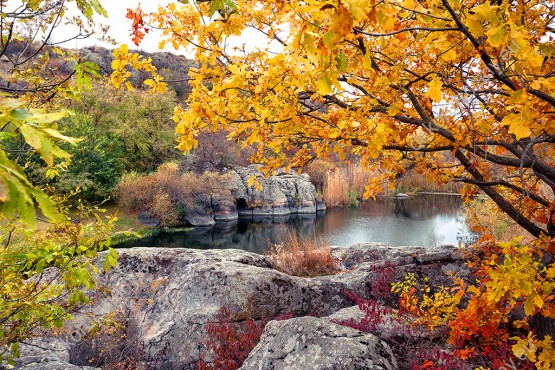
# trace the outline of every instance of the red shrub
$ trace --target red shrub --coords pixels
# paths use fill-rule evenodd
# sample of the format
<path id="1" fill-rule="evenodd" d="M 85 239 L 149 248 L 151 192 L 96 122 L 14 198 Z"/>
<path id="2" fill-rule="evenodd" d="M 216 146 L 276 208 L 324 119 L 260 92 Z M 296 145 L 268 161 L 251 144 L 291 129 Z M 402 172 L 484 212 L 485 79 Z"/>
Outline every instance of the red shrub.
<path id="1" fill-rule="evenodd" d="M 232 323 L 230 310 L 226 307 L 222 307 L 216 317 L 216 321 L 208 321 L 206 328 L 208 334 L 205 344 L 211 351 L 213 355 L 212 363 L 207 363 L 201 356 L 196 369 L 203 370 L 213 369 L 218 370 L 234 370 L 239 368 L 259 341 L 265 326 L 269 320 L 265 319 L 256 322 L 251 318 L 247 319 L 245 323 L 245 328 L 241 330 L 237 324 Z M 285 313 L 272 318 L 275 320 L 286 320 L 296 316 L 294 313 Z"/>

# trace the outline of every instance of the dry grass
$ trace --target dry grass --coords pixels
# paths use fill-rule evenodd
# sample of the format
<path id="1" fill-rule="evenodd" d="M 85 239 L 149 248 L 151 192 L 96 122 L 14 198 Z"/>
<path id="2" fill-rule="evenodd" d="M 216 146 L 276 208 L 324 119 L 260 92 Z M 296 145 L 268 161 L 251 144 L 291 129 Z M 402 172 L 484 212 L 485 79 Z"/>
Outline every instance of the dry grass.
<path id="1" fill-rule="evenodd" d="M 376 177 L 376 173 L 355 163 L 348 163 L 347 166 L 339 167 L 331 163 L 321 160 L 317 160 L 307 166 L 306 171 L 318 190 L 322 191 L 322 198 L 326 205 L 331 207 L 340 206 L 351 206 L 357 204 L 357 200 L 362 200 L 366 186 L 372 178 Z M 411 169 L 394 181 L 393 186 L 389 187 L 389 183 L 386 179 L 382 184 L 384 191 L 382 195 L 389 196 L 400 192 L 404 193 L 425 192 L 436 192 L 455 193 L 459 192 L 462 187 L 462 183 L 453 183 L 439 184 L 425 175 L 417 172 L 415 169 Z"/>
<path id="2" fill-rule="evenodd" d="M 275 245 L 271 244 L 270 251 L 265 254 L 276 269 L 290 275 L 306 277 L 310 277 L 334 274 L 340 271 L 339 262 L 331 253 L 331 248 L 321 240 L 313 239 L 302 239 L 289 232 L 286 237 L 283 243 Z"/>
<path id="3" fill-rule="evenodd" d="M 349 189 L 348 178 L 345 170 L 341 169 L 337 169 L 327 173 L 323 191 L 323 200 L 327 206 L 344 206 L 348 205 L 349 201 Z"/>
<path id="4" fill-rule="evenodd" d="M 488 234 L 498 241 L 510 241 L 519 236 L 523 236 L 523 242 L 528 242 L 535 238 L 525 230 L 507 215 L 498 208 L 489 198 L 478 197 L 465 204 L 464 209 L 469 223 L 472 230 L 481 234 Z"/>
<path id="5" fill-rule="evenodd" d="M 327 206 L 348 206 L 355 205 L 359 199 L 362 199 L 365 191 L 365 187 L 370 179 L 374 176 L 374 173 L 366 169 L 355 164 L 349 163 L 347 167 L 333 169 L 326 172 L 324 181 L 323 194 L 323 199 Z"/>
<path id="6" fill-rule="evenodd" d="M 304 168 L 303 171 L 308 174 L 312 182 L 315 186 L 317 190 L 323 193 L 327 178 L 329 173 L 334 171 L 338 167 L 334 164 L 320 159 L 316 159 Z"/>
<path id="7" fill-rule="evenodd" d="M 396 192 L 401 192 L 405 193 L 414 192 L 434 192 L 457 193 L 462 189 L 462 183 L 451 182 L 444 184 L 440 184 L 415 170 L 408 170 L 405 174 L 395 181 L 395 186 Z"/>
<path id="8" fill-rule="evenodd" d="M 229 176 L 208 172 L 201 175 L 189 172 L 184 174 L 180 173 L 176 164 L 171 163 L 160 166 L 156 172 L 143 176 L 132 174 L 125 176 L 116 188 L 116 198 L 119 206 L 125 210 L 133 213 L 144 212 L 158 219 L 162 226 L 175 226 L 180 224 L 183 213 L 197 209 L 203 210 L 207 207 L 206 196 L 217 194 L 221 197 L 233 198 L 230 191 L 226 185 L 229 181 Z"/>
<path id="9" fill-rule="evenodd" d="M 356 193 L 357 198 L 362 198 L 365 191 L 365 187 L 368 183 L 371 178 L 375 177 L 375 173 L 367 169 L 355 164 L 350 163 L 346 169 L 349 186 L 350 190 Z"/>

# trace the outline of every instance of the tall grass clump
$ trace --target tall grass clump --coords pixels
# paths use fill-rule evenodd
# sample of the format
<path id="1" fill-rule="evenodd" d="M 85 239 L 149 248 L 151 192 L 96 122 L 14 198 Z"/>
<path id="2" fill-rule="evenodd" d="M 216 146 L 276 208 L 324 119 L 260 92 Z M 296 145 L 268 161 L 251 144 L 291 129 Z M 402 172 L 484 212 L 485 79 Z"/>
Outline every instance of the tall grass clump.
<path id="1" fill-rule="evenodd" d="M 323 199 L 326 205 L 333 207 L 336 206 L 352 206 L 357 204 L 358 200 L 363 198 L 365 187 L 370 179 L 374 176 L 373 172 L 356 164 L 351 163 L 347 167 L 335 168 L 326 172 L 324 180 L 323 191 Z"/>
<path id="2" fill-rule="evenodd" d="M 334 171 L 338 168 L 336 165 L 330 162 L 320 159 L 316 159 L 309 164 L 304 168 L 304 172 L 308 174 L 311 181 L 319 192 L 323 193 L 327 179 L 329 173 Z"/>
<path id="3" fill-rule="evenodd" d="M 323 192 L 323 199 L 326 205 L 331 207 L 338 206 L 345 206 L 349 204 L 349 189 L 348 178 L 345 170 L 341 169 L 336 169 L 336 170 L 328 172 L 325 181 Z"/>
<path id="4" fill-rule="evenodd" d="M 340 271 L 339 260 L 333 256 L 330 246 L 320 239 L 305 239 L 298 237 L 289 231 L 281 244 L 270 244 L 270 250 L 265 253 L 275 269 L 294 276 L 310 277 L 334 274 Z"/>
<path id="5" fill-rule="evenodd" d="M 130 212 L 143 212 L 159 220 L 162 226 L 174 226 L 181 223 L 182 217 L 185 213 L 196 210 L 204 212 L 208 203 L 207 198 L 213 195 L 233 200 L 230 190 L 226 186 L 229 182 L 229 176 L 216 173 L 208 172 L 201 175 L 189 172 L 181 174 L 176 163 L 167 163 L 159 167 L 156 172 L 149 175 L 138 175 L 133 173 L 125 176 L 116 188 L 115 196 L 119 206 Z"/>
<path id="6" fill-rule="evenodd" d="M 349 189 L 355 194 L 356 194 L 356 198 L 361 199 L 365 191 L 365 187 L 372 178 L 375 177 L 375 173 L 357 164 L 350 163 L 346 168 L 348 181 L 349 185 Z"/>
<path id="7" fill-rule="evenodd" d="M 462 183 L 458 182 L 439 183 L 434 180 L 429 178 L 424 174 L 418 172 L 414 169 L 410 169 L 395 180 L 395 191 L 404 193 L 415 192 L 431 192 L 454 193 L 458 193 L 462 188 Z"/>

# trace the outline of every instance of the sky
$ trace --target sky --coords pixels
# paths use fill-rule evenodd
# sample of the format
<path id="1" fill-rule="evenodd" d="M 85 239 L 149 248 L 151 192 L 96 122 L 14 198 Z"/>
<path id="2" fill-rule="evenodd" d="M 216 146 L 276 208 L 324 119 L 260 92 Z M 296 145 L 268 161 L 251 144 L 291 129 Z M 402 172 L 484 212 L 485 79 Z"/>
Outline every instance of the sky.
<path id="1" fill-rule="evenodd" d="M 100 0 L 100 2 L 106 10 L 108 14 L 108 19 L 100 16 L 95 16 L 96 23 L 110 26 L 108 35 L 115 39 L 119 44 L 124 43 L 128 44 L 132 48 L 136 48 L 131 40 L 130 33 L 131 22 L 126 18 L 127 8 L 135 9 L 140 3 L 143 10 L 148 13 L 156 10 L 159 5 L 165 6 L 173 1 L 167 0 L 145 0 L 141 1 L 135 0 Z M 156 31 L 152 29 L 140 45 L 140 49 L 151 52 L 159 51 L 158 46 L 159 39 L 156 35 Z M 95 39 L 86 39 L 84 40 L 74 40 L 62 45 L 71 48 L 78 48 L 93 45 L 99 45 L 111 48 L 115 47 Z M 62 38 L 61 34 L 72 32 L 70 29 L 61 29 L 57 37 Z M 170 50 L 175 53 L 175 50 Z"/>
<path id="2" fill-rule="evenodd" d="M 152 28 L 137 48 L 131 40 L 130 33 L 131 21 L 126 18 L 128 8 L 134 9 L 140 4 L 144 12 L 148 13 L 156 11 L 159 6 L 165 6 L 176 0 L 100 0 L 100 2 L 106 10 L 108 14 L 108 18 L 99 16 L 95 16 L 95 23 L 110 26 L 108 35 L 116 40 L 117 44 L 125 43 L 132 49 L 138 49 L 150 52 L 162 51 L 158 48 L 160 37 L 156 36 L 162 32 L 153 29 Z M 228 40 L 230 48 L 228 52 L 233 55 L 232 47 L 246 45 L 246 50 L 251 51 L 258 48 L 263 48 L 267 46 L 265 37 L 261 37 L 256 31 L 249 29 L 244 31 L 242 35 Z M 62 46 L 70 48 L 80 48 L 93 45 L 100 45 L 111 49 L 116 46 L 99 41 L 98 39 L 91 38 L 82 40 L 74 40 L 64 44 Z M 187 51 L 181 49 L 177 51 L 167 43 L 165 51 L 192 57 Z M 271 47 L 272 51 L 278 52 L 283 48 L 276 42 L 272 42 Z M 66 35 L 72 32 L 68 29 L 59 29 L 58 35 Z M 76 8 L 70 9 L 70 14 L 78 14 Z M 60 39 L 64 36 L 55 36 L 54 40 Z M 67 4 L 76 7 L 73 2 Z"/>

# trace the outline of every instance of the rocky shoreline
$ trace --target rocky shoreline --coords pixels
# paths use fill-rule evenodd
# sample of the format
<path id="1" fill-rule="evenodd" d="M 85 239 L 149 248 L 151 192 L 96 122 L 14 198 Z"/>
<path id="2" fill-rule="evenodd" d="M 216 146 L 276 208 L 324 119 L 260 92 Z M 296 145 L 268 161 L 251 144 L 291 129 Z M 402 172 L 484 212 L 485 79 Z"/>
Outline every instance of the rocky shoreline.
<path id="1" fill-rule="evenodd" d="M 281 218 L 296 214 L 314 214 L 327 208 L 318 195 L 315 187 L 307 174 L 299 174 L 282 170 L 266 179 L 259 169 L 260 165 L 251 165 L 247 167 L 238 166 L 226 172 L 230 180 L 220 184 L 222 191 L 218 194 L 205 194 L 197 200 L 195 207 L 185 210 L 179 226 L 208 227 L 218 223 L 234 221 L 240 218 L 256 218 L 264 217 Z M 147 211 L 139 214 L 138 219 L 143 225 L 154 227 L 160 224 L 158 219 L 152 217 Z M 254 184 L 249 185 L 250 179 L 256 179 L 261 188 Z"/>
<path id="2" fill-rule="evenodd" d="M 432 285 L 438 286 L 447 282 L 446 271 L 466 272 L 457 248 L 448 245 L 438 248 L 392 247 L 377 243 L 355 245 L 349 248 L 334 248 L 334 253 L 342 262 L 345 270 L 337 275 L 308 278 L 290 276 L 273 269 L 265 256 L 239 250 L 198 250 L 179 248 L 139 248 L 119 250 L 118 267 L 100 277 L 100 283 L 109 288 L 110 294 L 96 297 L 93 304 L 75 314 L 66 332 L 55 336 L 49 334 L 23 345 L 17 367 L 28 369 L 91 369 L 91 359 L 100 359 L 107 346 L 116 351 L 128 346 L 140 348 L 134 355 L 140 368 L 169 369 L 195 369 L 200 357 L 210 362 L 210 354 L 203 345 L 207 321 L 213 319 L 222 307 L 228 307 L 234 322 L 240 325 L 247 317 L 256 320 L 293 312 L 296 317 L 278 322 L 271 321 L 265 328 L 260 342 L 243 365 L 243 369 L 281 369 L 304 368 L 333 369 L 396 369 L 397 362 L 386 341 L 387 327 L 382 330 L 384 338 L 336 324 L 337 319 L 360 318 L 360 311 L 344 292 L 349 291 L 364 295 L 376 273 L 373 267 L 388 262 L 397 264 L 396 273 L 401 278 L 409 271 L 429 279 Z M 94 321 L 118 311 L 125 320 L 125 332 L 120 343 L 105 343 L 103 338 L 89 335 Z"/>

